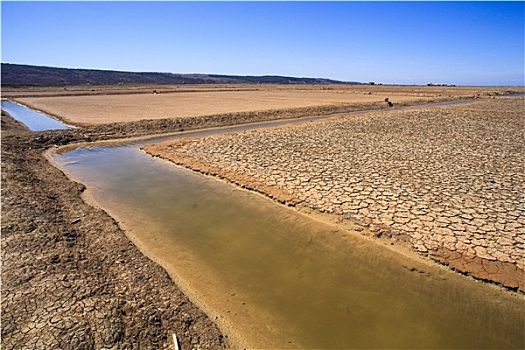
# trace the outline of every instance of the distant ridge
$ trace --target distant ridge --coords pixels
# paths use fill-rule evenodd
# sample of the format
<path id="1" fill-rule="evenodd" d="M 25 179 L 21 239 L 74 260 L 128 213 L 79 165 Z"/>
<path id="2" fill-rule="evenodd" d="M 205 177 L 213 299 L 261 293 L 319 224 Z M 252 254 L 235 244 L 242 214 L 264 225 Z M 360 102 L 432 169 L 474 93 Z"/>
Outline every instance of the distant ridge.
<path id="1" fill-rule="evenodd" d="M 360 84 L 356 82 L 345 82 L 320 78 L 301 78 L 281 76 L 241 76 L 206 74 L 183 74 L 148 72 L 132 72 L 86 69 L 75 69 L 1 63 L 1 85 L 59 85 L 108 84 L 214 84 L 228 83 L 295 84 Z"/>

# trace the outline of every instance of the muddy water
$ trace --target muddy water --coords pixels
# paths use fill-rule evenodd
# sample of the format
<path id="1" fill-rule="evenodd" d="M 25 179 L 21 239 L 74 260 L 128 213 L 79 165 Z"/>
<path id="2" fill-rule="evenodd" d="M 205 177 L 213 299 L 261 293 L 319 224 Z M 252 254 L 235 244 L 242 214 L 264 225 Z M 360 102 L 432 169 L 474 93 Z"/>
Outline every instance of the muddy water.
<path id="1" fill-rule="evenodd" d="M 55 119 L 41 112 L 29 108 L 21 104 L 8 100 L 1 100 L 1 108 L 8 113 L 15 119 L 23 123 L 32 131 L 56 130 L 69 129 L 70 127 Z"/>
<path id="2" fill-rule="evenodd" d="M 75 178 L 88 186 L 94 199 L 121 223 L 139 247 L 173 274 L 184 290 L 222 326 L 240 334 L 251 348 L 308 348 L 312 349 L 359 348 L 460 348 L 467 349 L 490 348 L 524 348 L 524 299 L 386 249 L 358 236 L 313 220 L 252 193 L 238 190 L 227 184 L 192 173 L 146 155 L 136 145 L 82 148 L 54 155 L 54 159 Z"/>

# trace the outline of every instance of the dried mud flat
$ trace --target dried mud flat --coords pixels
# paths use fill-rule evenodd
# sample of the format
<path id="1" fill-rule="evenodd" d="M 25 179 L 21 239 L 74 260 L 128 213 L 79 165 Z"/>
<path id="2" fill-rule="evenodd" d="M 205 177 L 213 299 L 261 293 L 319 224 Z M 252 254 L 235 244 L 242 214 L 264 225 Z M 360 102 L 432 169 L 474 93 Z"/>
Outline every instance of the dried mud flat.
<path id="1" fill-rule="evenodd" d="M 213 323 L 184 296 L 164 270 L 141 254 L 111 217 L 101 210 L 88 205 L 82 200 L 83 186 L 70 180 L 46 160 L 42 152 L 54 146 L 170 133 L 281 118 L 292 118 L 323 113 L 340 113 L 364 109 L 382 108 L 384 104 L 369 103 L 351 105 L 310 107 L 273 111 L 232 113 L 193 117 L 123 122 L 81 127 L 71 130 L 40 132 L 30 132 L 2 112 L 2 221 L 1 225 L 2 269 L 2 345 L 7 348 L 51 348 L 74 349 L 109 348 L 114 349 L 152 349 L 173 348 L 172 333 L 177 332 L 183 349 L 220 349 L 230 344 Z M 451 96 L 429 100 L 449 100 Z"/>
<path id="2" fill-rule="evenodd" d="M 1 341 L 2 347 L 8 349 L 174 349 L 172 333 L 177 333 L 183 349 L 225 349 L 225 340 L 215 324 L 182 293 L 162 268 L 145 257 L 131 242 L 113 219 L 104 212 L 85 203 L 81 197 L 84 186 L 70 180 L 43 157 L 42 151 L 53 144 L 85 140 L 85 131 L 34 133 L 28 131 L 6 116 L 2 114 L 2 218 L 1 229 L 2 273 L 2 318 Z"/>
<path id="3" fill-rule="evenodd" d="M 525 172 L 524 131 L 525 100 L 521 98 L 500 98 L 462 105 L 410 111 L 392 111 L 257 131 L 168 142 L 146 147 L 147 152 L 201 172 L 217 176 L 247 188 L 255 190 L 286 204 L 338 215 L 367 226 L 379 236 L 387 236 L 408 242 L 413 249 L 461 272 L 517 290 L 525 291 L 525 237 L 524 202 L 525 185 L 522 176 Z"/>
<path id="4" fill-rule="evenodd" d="M 182 349 L 222 349 L 232 343 L 205 314 L 191 303 L 160 266 L 145 257 L 131 242 L 115 221 L 106 213 L 85 203 L 82 197 L 85 187 L 68 179 L 63 173 L 49 163 L 43 154 L 47 149 L 72 144 L 179 133 L 184 130 L 193 130 L 284 118 L 295 118 L 320 112 L 331 113 L 345 112 L 360 109 L 384 107 L 384 104 L 358 104 L 341 107 L 287 109 L 275 114 L 271 111 L 221 114 L 205 116 L 104 124 L 57 131 L 32 132 L 3 112 L 1 117 L 2 157 L 2 220 L 1 224 L 2 284 L 2 317 L 1 342 L 3 347 L 28 349 L 41 348 L 84 349 L 100 348 L 123 349 L 173 349 L 172 333 L 177 333 Z"/>

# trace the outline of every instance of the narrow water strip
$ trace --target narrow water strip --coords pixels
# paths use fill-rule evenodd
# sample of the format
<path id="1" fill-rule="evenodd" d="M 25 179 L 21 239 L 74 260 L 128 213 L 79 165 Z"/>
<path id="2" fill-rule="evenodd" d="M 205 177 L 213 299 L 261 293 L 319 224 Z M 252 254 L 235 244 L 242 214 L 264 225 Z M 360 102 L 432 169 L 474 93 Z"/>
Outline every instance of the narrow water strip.
<path id="1" fill-rule="evenodd" d="M 240 334 L 249 348 L 308 348 L 312 349 L 361 348 L 438 348 L 443 349 L 524 348 L 525 313 L 523 297 L 469 279 L 419 259 L 413 259 L 380 246 L 356 234 L 312 219 L 259 196 L 153 158 L 139 150 L 140 142 L 121 146 L 89 146 L 54 155 L 54 160 L 74 178 L 86 185 L 95 201 L 117 219 L 133 240 L 145 253 L 163 266 L 199 306 L 212 315 L 223 329 L 230 327 L 235 334 Z"/>
<path id="2" fill-rule="evenodd" d="M 26 106 L 10 100 L 6 100 L 2 99 L 1 104 L 1 108 L 15 119 L 23 123 L 32 131 L 59 130 L 72 128 L 64 124 L 58 120 L 43 113 L 32 109 Z"/>

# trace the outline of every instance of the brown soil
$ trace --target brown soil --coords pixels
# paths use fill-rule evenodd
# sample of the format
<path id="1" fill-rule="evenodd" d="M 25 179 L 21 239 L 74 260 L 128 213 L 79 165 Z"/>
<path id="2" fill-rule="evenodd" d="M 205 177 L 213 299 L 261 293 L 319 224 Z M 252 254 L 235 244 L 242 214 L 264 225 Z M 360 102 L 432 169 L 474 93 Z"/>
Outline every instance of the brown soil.
<path id="1" fill-rule="evenodd" d="M 1 225 L 2 271 L 2 345 L 8 348 L 46 348 L 85 349 L 93 348 L 136 349 L 173 348 L 172 334 L 176 332 L 183 348 L 220 349 L 234 342 L 221 334 L 214 323 L 185 296 L 162 268 L 147 258 L 134 246 L 120 227 L 107 213 L 84 202 L 83 198 L 84 186 L 70 180 L 60 171 L 49 163 L 44 155 L 46 149 L 70 144 L 138 137 L 149 137 L 190 130 L 200 129 L 275 119 L 270 112 L 235 113 L 205 117 L 180 118 L 107 124 L 66 130 L 32 132 L 2 111 L 1 121 L 2 153 L 2 221 Z M 296 109 L 279 112 L 281 118 L 290 118 L 313 114 L 320 109 Z M 341 110 L 330 108 L 323 111 L 332 112 L 380 107 L 374 104 L 352 106 Z"/>
<path id="2" fill-rule="evenodd" d="M 201 311 L 195 307 L 173 282 L 162 268 L 142 255 L 112 218 L 103 211 L 86 204 L 81 198 L 85 186 L 71 181 L 43 157 L 42 152 L 51 144 L 42 141 L 45 136 L 31 133 L 9 117 L 2 115 L 2 293 L 2 346 L 10 349 L 35 348 L 86 349 L 99 348 L 126 349 L 173 349 L 172 333 L 176 333 L 183 348 L 219 349 L 225 347 L 225 340 L 213 322 Z M 82 138 L 77 131 L 68 135 L 69 139 Z M 65 139 L 55 133 L 56 141 Z"/>
<path id="3" fill-rule="evenodd" d="M 73 182 L 46 160 L 43 153 L 47 148 L 76 143 L 137 137 L 267 120 L 278 118 L 294 118 L 309 115 L 347 112 L 385 107 L 383 102 L 286 109 L 282 111 L 244 112 L 192 117 L 113 123 L 60 131 L 32 132 L 2 112 L 1 122 L 2 134 L 2 221 L 1 225 L 2 271 L 2 345 L 8 348 L 52 348 L 75 349 L 101 348 L 124 349 L 148 349 L 173 348 L 172 333 L 177 334 L 183 348 L 217 349 L 226 347 L 229 343 L 209 318 L 192 304 L 161 267 L 141 254 L 118 225 L 107 213 L 84 202 L 81 197 L 85 189 L 83 185 Z M 10 91 L 12 95 L 28 94 L 28 89 L 21 91 Z M 442 101 L 458 97 L 437 97 Z M 58 93 L 44 89 L 43 94 Z"/>
<path id="4" fill-rule="evenodd" d="M 223 87 L 192 87 L 178 88 L 139 87 L 118 90 L 112 89 L 93 89 L 89 91 L 70 88 L 66 90 L 11 91 L 4 94 L 5 97 L 15 98 L 19 102 L 45 112 L 74 125 L 89 125 L 126 122 L 148 119 L 181 118 L 219 114 L 260 111 L 286 110 L 319 108 L 323 110 L 329 108 L 348 109 L 350 105 L 375 103 L 384 105 L 387 98 L 397 105 L 409 103 L 414 104 L 428 101 L 489 96 L 509 91 L 508 89 L 487 89 L 432 87 L 417 87 L 349 86 L 342 85 L 330 86 L 269 86 L 246 85 L 227 88 Z"/>
<path id="5" fill-rule="evenodd" d="M 227 91 L 327 91 L 354 92 L 360 94 L 380 94 L 416 96 L 424 97 L 433 96 L 453 96 L 467 98 L 473 96 L 490 96 L 505 93 L 523 93 L 525 89 L 517 87 L 462 87 L 440 86 L 406 86 L 384 85 L 323 85 L 253 84 L 186 84 L 180 85 L 162 84 L 158 85 L 146 84 L 131 84 L 127 85 L 74 85 L 65 87 L 61 86 L 25 86 L 21 87 L 11 86 L 2 86 L 2 97 L 13 98 L 19 97 L 70 96 L 107 95 L 126 94 L 152 94 L 155 90 L 158 94 L 171 93 Z"/>
<path id="6" fill-rule="evenodd" d="M 164 94 L 118 95 L 85 96 L 75 97 L 18 98 L 17 101 L 65 120 L 70 124 L 79 125 L 101 124 L 105 123 L 181 117 L 191 117 L 207 115 L 218 113 L 230 113 L 311 107 L 338 105 L 353 103 L 376 103 L 383 102 L 389 96 L 376 94 L 372 95 L 360 95 L 352 93 L 347 94 L 334 92 L 314 92 L 304 91 L 300 92 L 280 91 L 248 91 L 220 92 L 195 92 Z M 399 103 L 416 100 L 418 97 L 398 96 L 394 100 Z"/>
<path id="7" fill-rule="evenodd" d="M 418 251 L 460 272 L 513 289 L 525 291 L 522 242 L 518 236 L 523 230 L 523 221 L 517 217 L 520 209 L 514 205 L 516 198 L 504 187 L 492 185 L 509 182 L 504 175 L 483 165 L 488 162 L 498 169 L 506 169 L 505 174 L 519 173 L 519 151 L 521 143 L 519 114 L 523 112 L 523 100 L 509 99 L 492 99 L 471 104 L 445 107 L 439 109 L 368 114 L 354 118 L 336 118 L 306 125 L 297 125 L 233 134 L 168 141 L 143 148 L 149 153 L 202 173 L 224 179 L 237 185 L 260 193 L 286 205 L 315 208 L 320 211 L 353 217 L 378 235 L 403 236 Z M 413 134 L 425 142 L 416 145 L 418 149 L 433 149 L 411 163 L 412 174 L 396 180 L 395 171 L 403 166 L 400 161 L 389 162 L 391 148 L 396 149 L 395 158 L 409 159 L 414 148 Z M 484 175 L 492 178 L 489 184 L 460 195 L 465 187 L 479 179 L 479 169 L 484 169 Z M 359 185 L 354 186 L 339 178 L 324 178 L 324 174 L 356 174 Z M 472 203 L 455 200 L 457 196 L 494 199 L 475 203 L 474 220 L 469 215 Z M 383 135 L 382 143 L 387 138 L 393 142 L 386 148 L 362 137 L 362 135 Z M 462 165 L 461 175 L 447 170 L 447 161 Z M 397 188 L 404 188 L 403 200 L 395 196 L 385 200 L 383 193 L 395 193 Z M 438 195 L 421 195 L 423 188 L 432 188 L 433 193 L 447 193 L 451 198 Z M 426 205 L 442 206 L 447 209 L 426 210 Z M 467 148 L 464 139 L 472 139 L 476 146 Z M 428 129 L 440 137 L 434 140 L 424 131 Z M 478 150 L 478 140 L 492 140 Z M 390 216 L 386 215 L 385 202 L 389 200 Z M 367 202 L 366 209 L 360 210 L 356 205 Z M 511 189 L 518 192 L 521 184 L 515 183 Z M 368 160 L 360 163 L 352 154 Z M 441 154 L 447 154 L 448 160 L 441 159 Z M 390 176 L 385 179 L 379 169 Z M 447 139 L 447 145 L 442 144 L 441 139 Z M 467 160 L 471 153 L 478 155 Z M 500 140 L 497 135 L 508 135 Z M 463 182 L 456 182 L 460 175 Z M 393 131 L 385 136 L 385 130 Z M 449 153 L 447 146 L 455 151 Z M 381 179 L 375 182 L 371 178 Z"/>
<path id="8" fill-rule="evenodd" d="M 186 154 L 184 150 L 192 147 L 193 140 L 189 138 L 174 142 L 170 141 L 145 147 L 144 150 L 156 157 L 162 158 L 184 167 L 203 174 L 220 178 L 242 188 L 257 192 L 280 203 L 303 210 L 302 204 L 303 200 L 286 189 L 275 185 L 269 185 L 252 178 L 217 166 Z M 491 259 L 486 259 L 462 253 L 443 247 L 424 253 L 434 260 L 450 267 L 458 272 L 471 275 L 475 278 L 490 282 L 494 282 L 514 290 L 525 291 L 525 272 L 513 263 L 504 262 Z M 409 237 L 398 232 L 385 225 L 376 225 L 374 236 L 378 237 L 386 235 L 398 243 L 402 244 L 410 250 Z"/>

